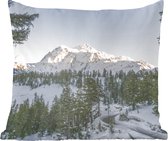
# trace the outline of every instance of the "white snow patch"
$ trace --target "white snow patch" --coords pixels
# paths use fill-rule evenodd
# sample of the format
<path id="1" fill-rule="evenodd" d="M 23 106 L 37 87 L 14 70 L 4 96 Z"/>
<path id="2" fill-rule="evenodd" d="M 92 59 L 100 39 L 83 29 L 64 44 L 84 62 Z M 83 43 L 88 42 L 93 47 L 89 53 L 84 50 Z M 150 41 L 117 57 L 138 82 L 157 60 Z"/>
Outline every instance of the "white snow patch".
<path id="1" fill-rule="evenodd" d="M 63 88 L 59 85 L 57 84 L 53 84 L 49 86 L 50 85 L 43 85 L 39 87 L 32 89 L 28 86 L 19 86 L 16 84 L 14 84 L 13 87 L 13 98 L 11 99 L 15 100 L 15 98 L 18 104 L 24 103 L 23 102 L 24 100 L 29 99 L 30 104 L 34 98 L 34 94 L 37 93 L 38 96 L 41 96 L 42 95 L 45 100 L 46 103 L 49 102 L 49 106 L 51 105 L 54 98 L 56 95 L 59 98 L 62 93 Z"/>

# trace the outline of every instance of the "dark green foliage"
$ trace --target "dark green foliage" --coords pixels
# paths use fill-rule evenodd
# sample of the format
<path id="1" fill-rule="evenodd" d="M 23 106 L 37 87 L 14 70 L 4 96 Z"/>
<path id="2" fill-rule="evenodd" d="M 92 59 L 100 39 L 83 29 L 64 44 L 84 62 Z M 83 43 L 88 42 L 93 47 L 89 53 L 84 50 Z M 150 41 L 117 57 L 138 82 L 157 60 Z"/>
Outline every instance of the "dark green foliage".
<path id="1" fill-rule="evenodd" d="M 32 121 L 31 119 L 32 131 L 33 133 L 37 133 L 39 131 L 43 136 L 44 131 L 45 131 L 47 126 L 49 125 L 47 125 L 48 113 L 48 106 L 46 105 L 42 96 L 40 97 L 36 95 L 38 94 L 35 94 L 35 97 L 33 103 L 31 105 L 30 112 L 31 110 L 31 115 Z"/>
<path id="2" fill-rule="evenodd" d="M 7 138 L 12 139 L 17 137 L 15 133 L 15 127 L 17 126 L 16 121 L 16 113 L 18 109 L 18 104 L 17 106 L 16 101 L 17 100 L 13 101 L 11 108 L 11 109 L 8 120 L 7 125 L 7 132 L 9 133 L 8 137 L 4 137 Z"/>
<path id="3" fill-rule="evenodd" d="M 60 132 L 61 127 L 62 129 L 62 125 L 60 123 L 64 122 L 63 121 L 62 117 L 60 116 L 61 114 L 61 107 L 60 102 L 59 102 L 57 97 L 55 97 L 53 101 L 53 102 L 49 115 L 48 130 L 49 133 L 58 132 L 58 131 Z"/>
<path id="4" fill-rule="evenodd" d="M 82 77 L 82 71 L 79 71 L 78 74 L 78 78 L 76 80 L 76 84 L 77 88 L 82 88 L 82 82 L 83 84 L 82 80 L 83 82 Z"/>
<path id="5" fill-rule="evenodd" d="M 20 105 L 18 113 L 16 115 L 17 123 L 16 121 L 17 127 L 16 125 L 15 131 L 16 135 L 22 138 L 27 135 L 28 135 L 27 132 L 28 131 L 30 131 L 30 125 L 29 127 L 30 123 L 29 125 L 31 118 L 30 120 L 29 113 L 29 101 L 27 100 L 25 101 L 24 102 L 24 103 Z"/>
<path id="6" fill-rule="evenodd" d="M 6 132 L 10 133 L 9 134 L 7 138 L 10 139 L 23 138 L 28 135 L 40 132 L 41 136 L 46 130 L 48 125 L 47 126 L 48 111 L 48 107 L 44 102 L 43 97 L 40 97 L 35 94 L 35 97 L 33 102 L 30 106 L 28 99 L 23 102 L 23 104 L 20 104 L 19 109 L 18 107 L 15 103 L 17 102 L 14 102 L 13 104 L 9 118 L 7 127 Z"/>
<path id="7" fill-rule="evenodd" d="M 100 116 L 100 100 L 103 95 L 102 87 L 92 78 L 88 77 L 89 78 L 85 78 L 84 83 L 83 89 L 84 95 L 86 99 L 86 103 L 87 101 L 89 108 L 90 106 L 90 113 L 89 111 L 90 116 L 90 120 L 92 124 L 93 120 L 94 119 L 99 116 Z M 93 111 L 92 108 L 94 105 L 95 109 Z"/>
<path id="8" fill-rule="evenodd" d="M 65 86 L 63 90 L 63 92 L 59 100 L 56 96 L 55 98 L 49 114 L 49 119 L 50 119 L 48 123 L 49 127 L 48 129 L 49 133 L 57 132 L 61 133 L 69 139 L 71 138 L 75 138 L 77 137 L 73 135 L 76 133 L 80 139 L 81 133 L 81 127 L 87 126 L 86 125 L 87 122 L 88 124 L 87 115 L 88 111 L 86 105 L 87 105 L 84 100 L 79 93 L 78 95 L 77 93 L 77 97 L 75 97 L 68 86 Z"/>
<path id="9" fill-rule="evenodd" d="M 124 93 L 124 98 L 127 104 L 132 106 L 132 109 L 135 110 L 136 103 L 139 103 L 139 95 L 140 97 L 139 91 L 138 80 L 136 75 L 134 71 L 129 71 L 131 72 L 128 72 L 126 79 L 124 83 L 124 91 L 123 89 Z"/>
<path id="10" fill-rule="evenodd" d="M 30 32 L 30 28 L 34 26 L 33 25 L 32 22 L 37 18 L 39 17 L 39 14 L 30 14 L 26 13 L 22 14 L 15 13 L 11 13 L 10 15 L 11 19 L 11 23 L 13 28 L 12 31 L 13 37 L 13 41 L 15 45 L 20 44 L 24 44 L 22 43 L 28 39 L 28 36 Z M 8 3 L 9 7 L 11 7 L 14 3 L 13 4 L 12 0 L 9 0 Z"/>
<path id="11" fill-rule="evenodd" d="M 105 77 L 106 77 L 108 72 L 106 71 L 108 70 L 104 69 L 103 72 L 102 76 Z"/>
<path id="12" fill-rule="evenodd" d="M 49 73 L 51 74 L 45 73 L 29 72 L 25 72 L 18 74 L 14 75 L 13 77 L 13 81 L 14 83 L 18 83 L 20 85 L 25 85 L 29 86 L 33 89 L 38 87 L 42 85 L 61 84 L 59 85 L 68 85 L 72 84 L 77 86 L 78 88 L 82 87 L 82 77 L 74 72 L 69 71 L 65 70 L 60 71 L 62 72 L 56 73 Z"/>
<path id="13" fill-rule="evenodd" d="M 29 130 L 29 124 L 30 120 L 28 114 L 29 116 L 29 101 L 28 100 L 24 101 L 24 103 L 19 106 L 19 109 L 18 106 L 13 106 L 15 105 L 15 101 L 13 104 L 9 118 L 9 120 L 7 126 L 7 132 L 9 132 L 8 138 L 11 139 L 15 139 L 13 138 L 19 137 L 23 138 L 24 136 L 28 135 L 27 133 Z"/>

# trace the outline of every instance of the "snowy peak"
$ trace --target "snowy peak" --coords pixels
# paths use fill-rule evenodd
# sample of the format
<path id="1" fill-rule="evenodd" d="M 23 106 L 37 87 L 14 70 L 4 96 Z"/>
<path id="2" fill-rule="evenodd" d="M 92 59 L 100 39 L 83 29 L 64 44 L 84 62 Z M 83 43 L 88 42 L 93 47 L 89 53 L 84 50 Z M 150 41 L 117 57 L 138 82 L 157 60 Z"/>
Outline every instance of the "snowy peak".
<path id="1" fill-rule="evenodd" d="M 80 45 L 74 48 L 70 48 L 66 46 L 63 45 L 56 48 L 51 52 L 50 52 L 46 55 L 45 56 L 41 61 L 41 63 L 57 63 L 63 61 L 63 59 L 66 59 L 64 58 L 69 56 L 74 57 L 69 60 L 74 59 L 77 57 L 79 58 L 79 56 L 86 56 L 91 59 L 88 59 L 88 61 L 93 61 L 97 60 L 104 59 L 114 58 L 114 56 L 106 54 L 107 53 L 101 52 L 93 48 L 87 44 L 83 44 L 85 45 Z"/>
<path id="2" fill-rule="evenodd" d="M 138 65 L 142 66 L 140 68 L 141 70 L 146 69 L 154 69 L 155 67 L 153 65 L 149 64 L 146 62 L 142 60 L 140 61 L 136 61 Z"/>
<path id="3" fill-rule="evenodd" d="M 64 45 L 62 45 L 56 48 L 52 51 L 50 52 L 46 55 L 44 57 L 41 61 L 41 63 L 57 63 L 61 62 L 68 59 L 67 58 L 71 59 L 69 60 L 74 60 L 79 59 L 76 61 L 81 61 L 85 63 L 89 62 L 93 62 L 97 61 L 104 60 L 104 62 L 109 62 L 126 61 L 132 61 L 134 60 L 128 57 L 122 56 L 115 56 L 110 54 L 104 53 L 106 52 L 99 51 L 87 44 L 82 44 L 84 45 L 80 45 L 73 48 L 70 48 Z"/>
<path id="4" fill-rule="evenodd" d="M 62 59 L 64 59 L 66 55 L 70 52 L 71 49 L 63 45 L 61 46 L 60 46 L 56 48 L 51 52 L 50 52 L 46 55 L 44 57 L 40 62 L 43 63 L 57 63 L 62 61 Z"/>
<path id="5" fill-rule="evenodd" d="M 80 45 L 74 48 L 75 49 L 76 49 L 80 52 L 88 52 L 92 53 L 99 52 L 97 50 L 92 47 L 88 44 L 82 44 L 84 45 Z"/>
<path id="6" fill-rule="evenodd" d="M 42 60 L 38 63 L 33 64 L 33 68 L 31 64 L 29 66 L 29 70 L 31 71 L 46 72 L 58 72 L 62 70 L 73 70 L 80 71 L 78 70 L 85 71 L 89 71 L 98 70 L 101 72 L 105 69 L 108 71 L 112 70 L 114 74 L 115 73 L 121 70 L 125 71 L 123 72 L 127 72 L 133 69 L 136 73 L 140 70 L 150 70 L 154 68 L 155 67 L 143 61 L 135 61 L 132 59 L 128 57 L 124 56 L 116 56 L 97 50 L 89 45 L 87 44 L 82 44 L 84 45 L 80 45 L 73 48 L 68 47 L 64 45 L 62 45 L 47 53 Z"/>

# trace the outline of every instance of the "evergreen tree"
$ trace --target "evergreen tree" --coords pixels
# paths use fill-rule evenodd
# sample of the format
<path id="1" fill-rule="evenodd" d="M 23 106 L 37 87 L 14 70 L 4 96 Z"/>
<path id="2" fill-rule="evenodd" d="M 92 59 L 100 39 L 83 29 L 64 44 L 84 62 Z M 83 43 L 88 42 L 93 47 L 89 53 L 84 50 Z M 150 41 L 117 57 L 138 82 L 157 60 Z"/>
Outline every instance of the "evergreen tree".
<path id="1" fill-rule="evenodd" d="M 87 129 L 87 125 L 89 122 L 89 118 L 90 118 L 88 113 L 89 113 L 91 109 L 90 104 L 89 106 L 85 93 L 81 90 L 83 89 L 78 89 L 77 94 L 75 95 L 77 95 L 75 104 L 76 110 L 76 115 L 75 113 L 76 117 L 76 125 L 77 125 L 79 129 L 79 131 L 81 127 L 85 127 L 85 131 Z"/>
<path id="2" fill-rule="evenodd" d="M 17 120 L 17 125 L 15 129 L 16 136 L 19 137 L 23 138 L 27 135 L 29 134 L 30 128 L 30 120 L 32 119 L 29 119 L 29 102 L 28 98 L 25 102 L 24 100 L 24 103 L 20 105 L 19 110 L 16 116 Z"/>
<path id="3" fill-rule="evenodd" d="M 82 88 L 82 78 L 83 77 L 79 76 L 76 81 L 76 84 L 77 88 Z"/>
<path id="4" fill-rule="evenodd" d="M 30 32 L 31 27 L 33 27 L 33 26 L 32 22 L 37 18 L 39 17 L 39 14 L 30 14 L 26 13 L 22 14 L 11 13 L 10 15 L 11 19 L 11 23 L 13 28 L 12 31 L 13 37 L 13 41 L 15 45 L 20 44 L 24 44 L 22 43 L 28 39 L 28 36 Z M 14 3 L 13 4 L 12 0 L 9 0 L 8 3 L 9 7 L 11 7 Z"/>
<path id="5" fill-rule="evenodd" d="M 102 77 L 106 77 L 107 75 L 107 71 L 104 67 Z"/>
<path id="6" fill-rule="evenodd" d="M 100 74 L 99 69 L 97 73 L 98 77 L 101 77 L 101 72 Z"/>
<path id="7" fill-rule="evenodd" d="M 150 94 L 151 90 L 151 80 L 148 75 L 148 72 L 144 73 L 142 78 L 140 82 L 142 82 L 140 84 L 140 88 L 141 98 L 140 96 L 141 102 L 148 102 L 148 104 L 151 104 L 152 99 L 151 98 L 151 92 Z"/>
<path id="8" fill-rule="evenodd" d="M 61 114 L 64 122 L 63 123 L 63 129 L 65 134 L 68 140 L 70 137 L 70 127 L 72 126 L 73 112 L 72 113 L 73 107 L 73 99 L 71 98 L 72 94 L 71 96 L 71 91 L 69 87 L 69 86 L 66 85 L 63 89 L 63 94 L 62 94 L 60 99 L 61 105 L 60 104 L 61 108 L 61 112 L 62 110 Z"/>
<path id="9" fill-rule="evenodd" d="M 134 71 L 129 71 L 126 77 L 126 79 L 124 83 L 123 94 L 124 92 L 124 99 L 127 104 L 132 106 L 132 109 L 135 110 L 135 108 L 136 104 L 140 101 L 138 101 L 139 99 L 139 95 L 138 84 L 138 80 L 136 75 Z"/>
<path id="10" fill-rule="evenodd" d="M 151 80 L 152 84 L 152 88 L 151 91 L 152 97 L 154 108 L 153 109 L 155 114 L 158 115 L 159 115 L 158 106 L 158 72 L 156 69 L 154 73 L 151 73 L 152 77 L 152 82 Z"/>
<path id="11" fill-rule="evenodd" d="M 7 132 L 9 133 L 8 137 L 5 138 L 11 139 L 15 139 L 16 137 L 15 129 L 17 125 L 17 121 L 16 114 L 18 109 L 18 105 L 16 104 L 16 100 L 12 102 L 12 104 L 9 116 L 7 124 L 6 131 Z"/>
<path id="12" fill-rule="evenodd" d="M 116 81 L 114 76 L 110 76 L 108 80 L 106 81 L 108 82 L 107 87 L 110 94 L 110 98 L 109 96 L 110 100 L 109 98 L 110 103 L 112 103 L 112 98 L 115 104 L 116 103 L 118 102 L 118 82 Z"/>
<path id="13" fill-rule="evenodd" d="M 50 133 L 57 132 L 61 132 L 62 126 L 63 126 L 63 122 L 61 112 L 61 106 L 60 102 L 57 97 L 56 95 L 53 101 L 53 105 L 52 103 L 51 109 L 49 114 L 48 127 L 48 132 Z"/>
<path id="14" fill-rule="evenodd" d="M 40 97 L 35 93 L 34 101 L 32 103 L 30 109 L 31 117 L 32 133 L 36 133 L 42 131 L 43 133 L 44 129 L 43 131 L 44 128 L 40 127 L 41 126 L 40 124 L 45 122 L 40 119 L 44 117 L 42 117 L 44 113 L 45 114 L 47 114 L 44 116 L 48 116 L 47 113 L 47 109 L 46 111 L 47 106 L 45 104 L 44 100 L 42 96 Z M 46 118 L 45 120 L 47 120 Z"/>
<path id="15" fill-rule="evenodd" d="M 44 104 L 42 106 L 42 110 L 40 118 L 40 123 L 39 128 L 40 136 L 43 136 L 45 132 L 49 131 L 48 130 L 48 123 L 50 119 L 49 118 L 48 104 L 47 106 L 45 103 L 41 103 Z"/>
<path id="16" fill-rule="evenodd" d="M 102 97 L 102 90 L 101 86 L 97 85 L 96 81 L 92 78 L 88 77 L 89 78 L 85 78 L 84 83 L 83 89 L 86 99 L 88 106 L 89 108 L 90 106 L 90 112 L 89 112 L 91 124 L 93 121 L 93 119 L 100 115 L 100 97 Z M 97 112 L 94 114 L 93 115 L 92 107 L 95 105 L 97 105 Z"/>

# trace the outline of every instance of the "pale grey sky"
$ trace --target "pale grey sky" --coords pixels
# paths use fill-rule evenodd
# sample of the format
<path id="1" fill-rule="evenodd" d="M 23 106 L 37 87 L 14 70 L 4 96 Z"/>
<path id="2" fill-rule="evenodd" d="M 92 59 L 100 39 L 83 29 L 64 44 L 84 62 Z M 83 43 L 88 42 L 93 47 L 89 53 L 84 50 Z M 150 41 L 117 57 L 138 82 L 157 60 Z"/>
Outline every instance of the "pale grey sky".
<path id="1" fill-rule="evenodd" d="M 162 9 L 163 4 L 162 1 L 143 8 L 128 10 L 113 10 L 91 11 L 73 10 L 49 9 L 39 9 L 27 7 L 26 8 L 18 4 L 12 7 L 11 6 L 11 11 L 20 12 L 39 13 L 39 18 L 33 22 L 34 26 L 31 31 L 28 40 L 22 45 L 18 45 L 15 49 L 15 55 L 18 56 L 19 55 L 24 56 L 26 62 L 37 62 L 41 60 L 45 54 L 51 51 L 55 48 L 60 45 L 66 45 L 70 47 L 74 47 L 86 43 L 97 49 L 113 55 L 121 55 L 128 56 L 136 60 L 144 60 L 152 64 L 157 66 L 158 60 L 158 53 L 159 47 L 157 39 L 159 35 L 160 29 L 160 23 L 159 21 L 160 17 L 159 13 Z"/>

